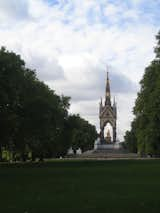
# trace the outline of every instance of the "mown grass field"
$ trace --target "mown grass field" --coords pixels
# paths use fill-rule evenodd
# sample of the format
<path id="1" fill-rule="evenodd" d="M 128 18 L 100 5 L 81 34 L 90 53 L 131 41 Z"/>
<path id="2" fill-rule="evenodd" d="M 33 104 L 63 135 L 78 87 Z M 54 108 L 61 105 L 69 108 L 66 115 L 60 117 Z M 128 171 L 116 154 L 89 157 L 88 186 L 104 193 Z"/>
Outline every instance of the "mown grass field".
<path id="1" fill-rule="evenodd" d="M 8 165 L 0 164 L 0 213 L 66 213 L 81 213 L 79 212 L 88 213 L 99 213 L 103 212 L 112 213 L 117 213 L 138 212 L 143 213 L 160 212 L 160 160 L 125 160 L 103 161 L 62 161 L 64 160 L 47 163 L 33 164 L 16 164 Z"/>

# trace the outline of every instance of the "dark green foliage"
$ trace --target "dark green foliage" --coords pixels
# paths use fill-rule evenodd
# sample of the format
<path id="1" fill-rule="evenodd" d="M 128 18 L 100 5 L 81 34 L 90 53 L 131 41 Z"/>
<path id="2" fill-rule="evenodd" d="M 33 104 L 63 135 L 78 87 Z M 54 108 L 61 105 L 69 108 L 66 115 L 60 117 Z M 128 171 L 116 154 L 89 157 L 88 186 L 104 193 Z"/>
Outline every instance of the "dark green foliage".
<path id="1" fill-rule="evenodd" d="M 133 121 L 131 126 L 131 130 L 130 131 L 126 131 L 124 138 L 125 142 L 124 144 L 125 148 L 129 150 L 130 152 L 137 153 L 137 142 L 136 133 L 135 122 Z"/>
<path id="2" fill-rule="evenodd" d="M 79 122 L 76 127 L 71 123 L 72 121 L 71 116 L 68 115 L 69 104 L 70 98 L 65 96 L 59 96 L 45 84 L 37 79 L 35 72 L 25 67 L 25 63 L 19 56 L 12 52 L 8 52 L 5 48 L 1 48 L 0 53 L 0 131 L 0 148 L 4 147 L 11 152 L 15 156 L 17 152 L 21 154 L 21 159 L 26 160 L 27 151 L 32 152 L 32 157 L 33 161 L 38 156 L 41 160 L 45 157 L 57 157 L 65 155 L 72 142 L 73 129 L 81 130 L 82 133 L 81 138 L 85 139 L 79 145 L 83 146 L 83 150 L 90 147 L 95 137 L 95 128 L 86 121 L 79 117 Z M 86 127 L 84 131 L 84 126 Z M 90 130 L 94 129 L 94 131 Z"/>
<path id="3" fill-rule="evenodd" d="M 95 128 L 96 127 L 88 123 L 89 122 L 85 120 L 78 115 L 73 115 L 69 117 L 70 129 L 71 133 L 70 134 L 71 137 L 70 138 L 72 146 L 73 149 L 75 150 L 79 148 L 83 149 L 81 150 L 84 151 L 89 150 L 93 148 L 94 142 L 97 137 L 97 133 Z"/>
<path id="4" fill-rule="evenodd" d="M 134 160 L 96 161 L 64 161 L 62 160 L 49 163 L 35 164 L 0 165 L 0 187 L 1 191 L 0 196 L 1 203 L 0 207 L 0 211 L 4 213 L 8 213 L 12 212 L 17 213 L 23 212 L 34 213 L 49 213 L 53 212 L 60 213 L 76 213 L 91 213 L 103 212 L 122 213 L 160 213 L 159 197 L 160 185 L 160 160 Z"/>
<path id="5" fill-rule="evenodd" d="M 135 119 L 134 124 L 135 122 L 134 128 L 131 129 L 131 132 L 135 132 L 136 141 L 138 152 L 142 154 L 158 155 L 159 157 L 160 153 L 160 31 L 156 37 L 157 39 L 157 45 L 155 49 L 156 57 L 146 69 L 143 78 L 140 83 L 141 87 L 141 89 L 136 100 L 134 111 Z M 133 130 L 136 129 L 136 131 Z"/>
<path id="6" fill-rule="evenodd" d="M 157 41 L 157 45 L 155 49 L 156 57 L 159 61 L 160 57 L 160 30 L 156 37 Z"/>

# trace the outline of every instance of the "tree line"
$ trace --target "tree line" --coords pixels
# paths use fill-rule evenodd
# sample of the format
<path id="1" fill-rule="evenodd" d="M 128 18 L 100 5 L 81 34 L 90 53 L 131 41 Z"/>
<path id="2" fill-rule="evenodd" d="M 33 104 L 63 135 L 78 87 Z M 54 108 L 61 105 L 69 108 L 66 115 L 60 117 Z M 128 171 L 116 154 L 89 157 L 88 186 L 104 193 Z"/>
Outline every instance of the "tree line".
<path id="1" fill-rule="evenodd" d="M 145 68 L 144 76 L 140 82 L 141 87 L 137 97 L 133 111 L 135 117 L 131 124 L 131 130 L 126 132 L 125 137 L 125 145 L 129 150 L 133 152 L 137 152 L 141 155 L 160 156 L 160 30 L 156 37 L 157 41 L 157 44 L 154 50 L 155 54 L 155 58 L 149 65 L 149 66 Z"/>
<path id="2" fill-rule="evenodd" d="M 35 70 L 32 70 L 26 67 L 24 60 L 21 59 L 21 56 L 9 51 L 2 47 L 0 50 L 0 159 L 2 159 L 2 149 L 9 150 L 12 154 L 14 159 L 18 158 L 21 160 L 26 160 L 28 154 L 30 151 L 32 160 L 38 159 L 57 157 L 66 155 L 68 149 L 71 145 L 75 149 L 80 148 L 84 151 L 92 148 L 94 141 L 97 136 L 96 128 L 78 115 L 70 115 L 68 111 L 70 104 L 70 97 L 64 96 L 59 96 L 43 82 L 37 78 Z"/>

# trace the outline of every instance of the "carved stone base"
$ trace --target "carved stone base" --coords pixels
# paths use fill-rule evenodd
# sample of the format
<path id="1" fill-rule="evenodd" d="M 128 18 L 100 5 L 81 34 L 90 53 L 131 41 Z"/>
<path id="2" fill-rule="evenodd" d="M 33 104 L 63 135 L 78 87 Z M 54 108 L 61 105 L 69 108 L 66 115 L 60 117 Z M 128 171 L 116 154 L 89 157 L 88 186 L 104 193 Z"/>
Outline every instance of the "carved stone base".
<path id="1" fill-rule="evenodd" d="M 121 148 L 119 143 L 114 143 L 108 144 L 104 143 L 106 144 L 102 143 L 104 144 L 95 144 L 94 149 L 95 150 L 116 150 Z"/>

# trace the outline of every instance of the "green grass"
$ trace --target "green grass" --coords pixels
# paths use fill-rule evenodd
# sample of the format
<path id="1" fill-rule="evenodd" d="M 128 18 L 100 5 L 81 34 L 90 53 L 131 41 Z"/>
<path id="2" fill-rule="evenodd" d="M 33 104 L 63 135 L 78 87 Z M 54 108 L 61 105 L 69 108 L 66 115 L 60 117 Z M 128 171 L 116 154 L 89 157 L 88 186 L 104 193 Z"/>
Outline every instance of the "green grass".
<path id="1" fill-rule="evenodd" d="M 103 212 L 112 213 L 136 213 L 140 212 L 149 213 L 160 213 L 160 160 L 117 160 L 113 161 L 57 161 L 48 163 L 34 164 L 0 164 L 0 212 L 5 213 L 61 213 L 71 212 L 78 213 L 82 212 L 85 213 L 99 213 Z"/>

